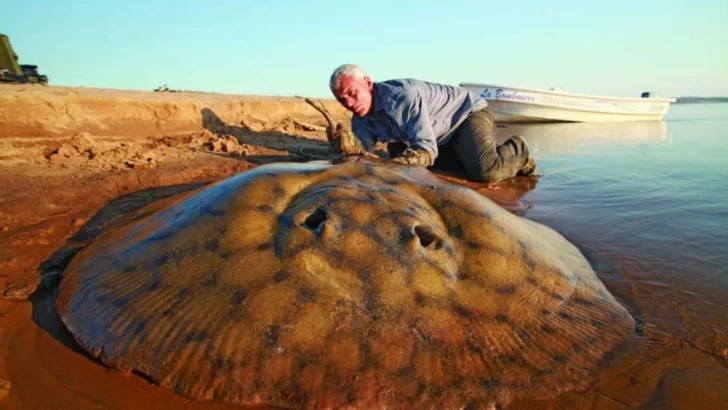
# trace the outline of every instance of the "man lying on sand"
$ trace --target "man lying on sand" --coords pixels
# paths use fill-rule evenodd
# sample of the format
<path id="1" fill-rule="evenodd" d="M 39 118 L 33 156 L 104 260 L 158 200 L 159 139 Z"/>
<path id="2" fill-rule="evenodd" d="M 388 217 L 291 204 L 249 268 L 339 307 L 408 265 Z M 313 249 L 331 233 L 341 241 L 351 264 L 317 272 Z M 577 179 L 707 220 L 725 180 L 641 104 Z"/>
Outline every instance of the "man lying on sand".
<path id="1" fill-rule="evenodd" d="M 497 182 L 519 175 L 529 176 L 537 174 L 536 162 L 530 155 L 526 142 L 519 136 L 512 137 L 499 146 L 495 145 L 494 136 L 495 123 L 486 101 L 465 88 L 408 79 L 373 82 L 358 65 L 346 64 L 338 67 L 330 77 L 330 88 L 337 100 L 354 114 L 352 121 L 352 131 L 367 151 L 372 151 L 377 141 L 386 142 L 392 161 L 407 165 L 427 167 L 434 165 L 440 149 L 449 149 L 460 162 L 471 179 L 478 182 Z"/>

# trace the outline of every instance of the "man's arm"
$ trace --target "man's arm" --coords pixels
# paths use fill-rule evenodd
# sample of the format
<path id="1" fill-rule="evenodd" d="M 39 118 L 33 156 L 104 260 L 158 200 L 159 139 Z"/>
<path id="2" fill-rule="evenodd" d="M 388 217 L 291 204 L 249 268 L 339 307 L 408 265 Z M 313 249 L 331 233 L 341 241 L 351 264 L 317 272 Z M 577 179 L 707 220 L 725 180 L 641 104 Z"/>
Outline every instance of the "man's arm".
<path id="1" fill-rule="evenodd" d="M 376 143 L 376 136 L 374 132 L 362 117 L 353 116 L 351 120 L 351 133 L 353 138 L 361 147 L 365 152 L 371 152 L 374 150 Z"/>
<path id="2" fill-rule="evenodd" d="M 309 98 L 305 98 L 305 101 L 324 116 L 328 124 L 326 128 L 326 134 L 330 147 L 332 151 L 346 155 L 353 155 L 376 156 L 370 153 L 371 149 L 365 149 L 361 143 L 354 135 L 350 127 L 334 120 L 326 108 L 320 101 L 315 101 Z"/>
<path id="3" fill-rule="evenodd" d="M 327 135 L 332 134 L 329 140 L 332 150 L 335 152 L 343 153 L 345 155 L 377 156 L 371 153 L 373 150 L 373 144 L 364 144 L 364 142 L 355 135 L 349 127 L 340 123 L 336 125 L 336 129 L 332 131 L 327 128 Z"/>
<path id="4" fill-rule="evenodd" d="M 405 149 L 401 154 L 391 161 L 408 165 L 427 167 L 432 165 L 438 154 L 436 138 L 432 126 L 428 110 L 420 93 L 415 88 L 410 88 L 405 92 L 401 98 L 403 99 L 399 105 L 403 109 L 397 114 L 401 115 L 400 122 L 408 138 L 409 148 Z"/>

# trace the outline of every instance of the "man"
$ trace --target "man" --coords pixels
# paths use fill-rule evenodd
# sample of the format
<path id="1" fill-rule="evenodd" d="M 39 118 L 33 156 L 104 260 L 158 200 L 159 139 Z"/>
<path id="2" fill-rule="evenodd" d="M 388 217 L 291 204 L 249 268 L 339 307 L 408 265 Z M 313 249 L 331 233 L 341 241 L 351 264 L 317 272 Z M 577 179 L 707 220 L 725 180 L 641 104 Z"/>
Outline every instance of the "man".
<path id="1" fill-rule="evenodd" d="M 519 175 L 529 176 L 538 174 L 535 162 L 530 155 L 525 141 L 519 136 L 512 137 L 498 147 L 493 139 L 495 124 L 486 101 L 465 88 L 408 79 L 373 82 L 358 65 L 346 64 L 335 69 L 330 79 L 330 89 L 338 101 L 352 113 L 352 131 L 367 151 L 372 151 L 377 141 L 386 142 L 393 162 L 414 166 L 428 167 L 433 165 L 443 148 L 453 152 L 471 179 L 480 182 L 497 182 Z"/>

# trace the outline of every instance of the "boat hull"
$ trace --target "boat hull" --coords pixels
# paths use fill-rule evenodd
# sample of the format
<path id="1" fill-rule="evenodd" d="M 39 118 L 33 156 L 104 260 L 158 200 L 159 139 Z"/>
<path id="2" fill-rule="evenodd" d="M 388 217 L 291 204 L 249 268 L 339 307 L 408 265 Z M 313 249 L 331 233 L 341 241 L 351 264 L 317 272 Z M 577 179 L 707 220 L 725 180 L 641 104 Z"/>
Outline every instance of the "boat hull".
<path id="1" fill-rule="evenodd" d="M 568 109 L 548 106 L 532 105 L 495 100 L 489 100 L 488 102 L 491 109 L 497 122 L 522 123 L 561 122 L 623 122 L 646 121 L 659 121 L 663 119 L 664 114 L 624 113 L 613 113 Z"/>
<path id="2" fill-rule="evenodd" d="M 490 108 L 497 122 L 521 123 L 542 122 L 616 122 L 661 121 L 674 99 L 640 98 L 624 98 L 565 93 L 547 90 L 540 90 L 464 83 L 460 86 L 470 89 L 488 101 Z"/>

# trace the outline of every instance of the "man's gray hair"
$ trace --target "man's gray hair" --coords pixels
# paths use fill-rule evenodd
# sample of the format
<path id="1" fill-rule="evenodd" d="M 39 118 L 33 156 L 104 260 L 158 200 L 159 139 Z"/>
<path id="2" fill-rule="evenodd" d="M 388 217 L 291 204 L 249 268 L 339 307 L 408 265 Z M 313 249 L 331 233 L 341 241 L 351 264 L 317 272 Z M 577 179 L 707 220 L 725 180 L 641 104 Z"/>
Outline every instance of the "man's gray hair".
<path id="1" fill-rule="evenodd" d="M 340 77 L 346 75 L 354 78 L 355 79 L 361 79 L 368 76 L 364 70 L 360 66 L 353 64 L 343 64 L 336 68 L 332 74 L 330 78 L 330 88 L 332 92 L 333 92 L 338 84 Z"/>

